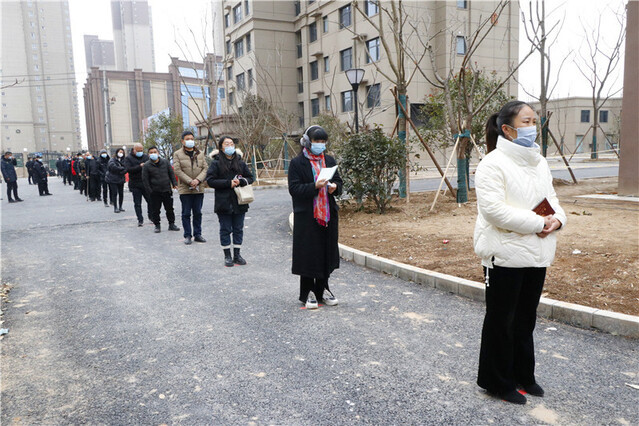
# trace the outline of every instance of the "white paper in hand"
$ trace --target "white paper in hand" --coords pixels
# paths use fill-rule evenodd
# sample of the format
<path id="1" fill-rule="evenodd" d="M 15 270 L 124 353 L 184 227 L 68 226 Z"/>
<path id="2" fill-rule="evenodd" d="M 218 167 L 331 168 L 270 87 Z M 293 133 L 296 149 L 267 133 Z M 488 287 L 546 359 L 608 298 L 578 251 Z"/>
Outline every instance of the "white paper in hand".
<path id="1" fill-rule="evenodd" d="M 334 175 L 336 171 L 338 166 L 337 165 L 335 166 L 321 169 L 319 174 L 317 180 L 330 180 Z"/>

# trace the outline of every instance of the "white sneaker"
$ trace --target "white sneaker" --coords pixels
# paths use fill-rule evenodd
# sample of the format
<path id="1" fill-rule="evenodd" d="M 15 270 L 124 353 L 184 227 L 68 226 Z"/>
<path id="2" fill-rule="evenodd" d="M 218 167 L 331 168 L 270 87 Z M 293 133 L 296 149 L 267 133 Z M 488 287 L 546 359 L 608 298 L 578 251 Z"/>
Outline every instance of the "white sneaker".
<path id="1" fill-rule="evenodd" d="M 334 306 L 338 304 L 338 299 L 334 296 L 332 292 L 327 289 L 325 289 L 322 297 L 325 304 L 329 306 Z"/>
<path id="2" fill-rule="evenodd" d="M 306 309 L 317 309 L 318 307 L 318 303 L 315 296 L 313 292 L 312 291 L 308 294 L 307 298 L 306 303 L 305 305 Z"/>

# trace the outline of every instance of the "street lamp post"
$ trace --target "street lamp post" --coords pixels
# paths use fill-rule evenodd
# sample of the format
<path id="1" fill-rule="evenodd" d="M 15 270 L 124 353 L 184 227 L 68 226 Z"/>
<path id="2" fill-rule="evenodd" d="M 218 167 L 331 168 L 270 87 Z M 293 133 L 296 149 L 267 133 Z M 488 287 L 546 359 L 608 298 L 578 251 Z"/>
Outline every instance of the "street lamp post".
<path id="1" fill-rule="evenodd" d="M 365 70 L 356 68 L 345 71 L 347 78 L 352 87 L 354 95 L 354 100 L 355 106 L 354 110 L 355 112 L 354 116 L 355 120 L 355 129 L 357 134 L 359 132 L 358 109 L 358 89 L 359 85 L 363 79 Z"/>

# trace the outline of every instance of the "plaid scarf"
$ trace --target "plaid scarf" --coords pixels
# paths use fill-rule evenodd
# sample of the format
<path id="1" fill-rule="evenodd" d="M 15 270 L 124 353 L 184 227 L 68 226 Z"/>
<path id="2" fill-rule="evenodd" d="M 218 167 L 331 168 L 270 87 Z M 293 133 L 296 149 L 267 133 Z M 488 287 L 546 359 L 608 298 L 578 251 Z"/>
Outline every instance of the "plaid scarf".
<path id="1" fill-rule="evenodd" d="M 313 209 L 314 217 L 321 226 L 327 227 L 330 220 L 330 213 L 327 186 L 320 188 L 318 195 L 314 197 L 313 204 Z M 303 151 L 305 157 L 310 161 L 312 168 L 314 179 L 316 181 L 321 169 L 326 167 L 325 158 L 324 154 L 316 155 L 312 154 L 306 147 Z"/>

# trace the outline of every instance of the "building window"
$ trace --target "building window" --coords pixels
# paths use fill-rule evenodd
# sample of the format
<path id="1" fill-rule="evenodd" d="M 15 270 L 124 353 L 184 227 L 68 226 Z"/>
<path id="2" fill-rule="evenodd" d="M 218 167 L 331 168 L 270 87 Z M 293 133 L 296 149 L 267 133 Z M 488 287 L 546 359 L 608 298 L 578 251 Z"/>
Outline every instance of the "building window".
<path id="1" fill-rule="evenodd" d="M 250 69 L 247 71 L 248 83 L 248 87 L 251 88 L 253 87 L 253 73 L 252 69 Z"/>
<path id="2" fill-rule="evenodd" d="M 467 0 L 457 0 L 457 8 L 460 9 L 467 9 Z"/>
<path id="3" fill-rule="evenodd" d="M 246 38 L 246 51 L 249 52 L 252 50 L 251 38 L 251 34 L 249 33 L 248 33 L 245 38 Z"/>
<path id="4" fill-rule="evenodd" d="M 243 73 L 236 75 L 236 85 L 238 90 L 244 90 L 245 88 L 245 74 Z"/>
<path id="5" fill-rule="evenodd" d="M 230 19 L 229 14 L 225 14 L 224 17 L 224 24 L 225 28 L 228 28 L 230 25 Z"/>
<path id="6" fill-rule="evenodd" d="M 299 122 L 299 126 L 303 128 L 304 126 L 305 121 L 304 114 L 304 102 L 299 102 L 298 105 L 298 112 Z"/>
<path id="7" fill-rule="evenodd" d="M 349 91 L 341 92 L 341 102 L 342 112 L 346 112 L 353 111 L 353 91 L 351 90 Z"/>
<path id="8" fill-rule="evenodd" d="M 242 20 L 242 10 L 241 3 L 233 8 L 233 18 L 234 24 L 236 24 Z"/>
<path id="9" fill-rule="evenodd" d="M 309 64 L 310 68 L 310 76 L 311 80 L 316 80 L 319 78 L 318 63 L 317 61 L 314 61 Z"/>
<path id="10" fill-rule="evenodd" d="M 244 55 L 244 46 L 243 39 L 238 40 L 240 41 L 236 41 L 234 46 L 235 52 L 235 57 L 238 58 Z"/>
<path id="11" fill-rule="evenodd" d="M 465 55 L 466 53 L 466 44 L 465 37 L 463 36 L 457 36 L 456 39 L 456 53 L 459 55 Z"/>
<path id="12" fill-rule="evenodd" d="M 352 6 L 348 5 L 339 9 L 339 15 L 340 29 L 347 27 L 351 25 L 351 7 Z"/>
<path id="13" fill-rule="evenodd" d="M 234 104 L 234 92 L 229 92 L 228 97 L 228 102 L 230 106 L 233 106 Z"/>
<path id="14" fill-rule="evenodd" d="M 233 79 L 233 73 L 232 66 L 229 66 L 227 69 L 227 81 L 232 81 Z"/>
<path id="15" fill-rule="evenodd" d="M 302 56 L 302 40 L 301 31 L 297 31 L 295 34 L 296 39 L 297 57 L 297 58 L 301 58 Z"/>
<path id="16" fill-rule="evenodd" d="M 329 30 L 328 16 L 324 16 L 322 19 L 322 21 L 323 33 L 327 33 Z"/>
<path id="17" fill-rule="evenodd" d="M 331 111 L 331 97 L 330 95 L 326 95 L 324 98 L 324 104 L 325 111 Z"/>
<path id="18" fill-rule="evenodd" d="M 250 9 L 250 5 L 249 0 L 244 0 L 245 12 L 245 16 L 251 15 L 250 14 L 251 10 Z"/>
<path id="19" fill-rule="evenodd" d="M 295 12 L 295 16 L 297 16 L 301 13 L 301 9 L 300 0 L 295 0 L 294 2 Z"/>
<path id="20" fill-rule="evenodd" d="M 304 86 L 303 83 L 303 69 L 302 67 L 298 67 L 297 70 L 297 79 L 298 89 L 298 93 L 303 93 Z"/>
<path id="21" fill-rule="evenodd" d="M 368 17 L 376 15 L 379 11 L 379 7 L 378 0 L 366 0 L 365 3 L 365 10 Z"/>
<path id="22" fill-rule="evenodd" d="M 608 121 L 608 111 L 606 110 L 600 110 L 599 115 L 599 121 L 602 123 L 607 123 Z"/>
<path id="23" fill-rule="evenodd" d="M 330 60 L 328 56 L 327 56 L 323 58 L 324 64 L 324 73 L 330 73 Z"/>
<path id="24" fill-rule="evenodd" d="M 380 90 L 380 84 L 378 83 L 367 87 L 367 107 L 372 108 L 380 106 L 380 99 L 381 95 Z"/>
<path id="25" fill-rule="evenodd" d="M 341 71 L 345 71 L 352 68 L 352 48 L 348 48 L 341 51 L 340 52 L 340 61 Z"/>
<path id="26" fill-rule="evenodd" d="M 366 42 L 367 50 L 367 56 L 366 63 L 376 62 L 380 60 L 380 42 L 379 37 L 373 39 Z"/>
<path id="27" fill-rule="evenodd" d="M 581 110 L 581 122 L 585 123 L 589 123 L 590 121 L 590 111 L 588 110 Z"/>
<path id="28" fill-rule="evenodd" d="M 312 22 L 308 27 L 309 31 L 309 43 L 311 43 L 317 40 L 317 26 L 316 22 Z"/>
<path id="29" fill-rule="evenodd" d="M 315 117 L 319 115 L 320 111 L 320 107 L 319 98 L 314 98 L 316 99 L 311 99 L 311 113 L 312 117 Z"/>
<path id="30" fill-rule="evenodd" d="M 220 99 L 225 99 L 225 89 L 223 88 L 218 88 L 218 95 Z"/>
<path id="31" fill-rule="evenodd" d="M 231 54 L 232 46 L 232 44 L 230 40 L 227 40 L 226 43 L 226 54 Z"/>

